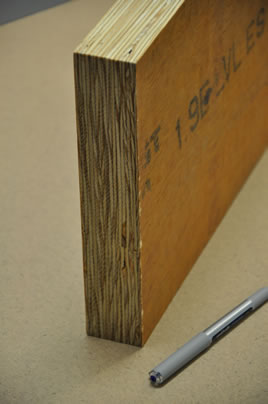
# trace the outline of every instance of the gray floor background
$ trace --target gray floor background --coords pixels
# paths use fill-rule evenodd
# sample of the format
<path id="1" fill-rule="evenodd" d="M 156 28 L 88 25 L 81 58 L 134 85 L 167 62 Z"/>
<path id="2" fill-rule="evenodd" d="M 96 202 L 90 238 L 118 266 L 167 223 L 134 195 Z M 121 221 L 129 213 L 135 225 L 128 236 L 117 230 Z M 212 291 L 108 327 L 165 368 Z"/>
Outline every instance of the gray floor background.
<path id="1" fill-rule="evenodd" d="M 64 3 L 69 0 L 0 0 L 0 23 L 1 25 L 35 13 L 48 8 Z"/>

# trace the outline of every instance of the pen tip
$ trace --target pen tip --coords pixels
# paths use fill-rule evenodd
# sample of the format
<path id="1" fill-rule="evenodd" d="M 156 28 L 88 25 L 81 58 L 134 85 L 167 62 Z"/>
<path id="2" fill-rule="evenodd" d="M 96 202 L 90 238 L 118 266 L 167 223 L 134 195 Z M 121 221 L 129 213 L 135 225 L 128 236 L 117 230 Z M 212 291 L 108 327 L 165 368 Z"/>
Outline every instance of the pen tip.
<path id="1" fill-rule="evenodd" d="M 151 382 L 155 383 L 156 381 L 156 377 L 154 375 L 150 375 L 150 378 Z"/>

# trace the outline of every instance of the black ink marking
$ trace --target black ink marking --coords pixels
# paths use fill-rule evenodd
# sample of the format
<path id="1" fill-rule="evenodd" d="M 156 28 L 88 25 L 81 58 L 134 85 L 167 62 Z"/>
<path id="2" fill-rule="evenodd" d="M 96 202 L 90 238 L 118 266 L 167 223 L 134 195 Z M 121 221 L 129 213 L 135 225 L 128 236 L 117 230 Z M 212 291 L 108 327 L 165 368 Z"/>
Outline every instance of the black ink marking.
<path id="1" fill-rule="evenodd" d="M 156 130 L 155 130 L 151 136 L 151 141 L 153 141 L 154 145 L 155 152 L 158 152 L 160 148 L 159 142 L 159 138 L 158 134 L 160 130 L 160 125 L 159 125 Z"/>
<path id="2" fill-rule="evenodd" d="M 231 63 L 230 64 L 231 60 L 231 47 L 229 50 L 228 61 L 228 65 L 227 65 L 225 56 L 222 57 L 224 67 L 225 77 L 225 78 L 228 83 L 230 76 L 231 71 L 230 67 Z"/>
<path id="3" fill-rule="evenodd" d="M 255 44 L 255 41 L 253 39 L 254 36 L 252 32 L 250 32 L 253 25 L 255 25 L 255 21 L 253 19 L 248 26 L 246 31 L 246 35 L 247 51 L 247 55 L 251 51 Z"/>
<path id="4" fill-rule="evenodd" d="M 207 91 L 207 92 L 204 98 L 204 103 L 206 106 L 209 102 L 209 100 L 212 90 L 212 88 L 209 88 Z"/>
<path id="5" fill-rule="evenodd" d="M 265 26 L 265 9 L 263 8 L 261 8 L 258 13 L 257 15 L 256 22 L 257 27 L 260 27 L 260 29 L 261 30 L 257 31 L 257 36 L 258 38 L 262 36 L 264 32 Z"/>
<path id="6" fill-rule="evenodd" d="M 217 72 L 215 72 L 215 79 L 214 86 L 217 87 L 218 87 L 219 79 L 219 73 Z M 225 87 L 225 83 L 223 83 L 221 87 L 217 90 L 219 91 L 216 91 L 216 97 L 218 97 L 224 89 Z"/>
<path id="7" fill-rule="evenodd" d="M 199 101 L 197 96 L 194 96 L 192 100 L 190 102 L 188 111 L 189 113 L 189 118 L 192 119 L 196 117 L 196 119 L 195 123 L 191 126 L 190 125 L 190 130 L 193 132 L 196 128 L 199 122 Z"/>
<path id="8" fill-rule="evenodd" d="M 242 62 L 241 59 L 237 64 L 236 59 L 236 53 L 235 44 L 234 42 L 232 47 L 233 59 L 233 71 L 236 72 L 239 68 L 241 66 Z"/>
<path id="9" fill-rule="evenodd" d="M 141 194 L 143 200 L 145 196 L 148 191 L 151 191 L 151 180 L 148 178 L 145 182 L 145 184 L 143 188 L 142 192 Z"/>
<path id="10" fill-rule="evenodd" d="M 146 189 L 149 191 L 151 191 L 151 183 L 150 179 L 147 179 L 145 183 L 146 185 Z"/>
<path id="11" fill-rule="evenodd" d="M 212 93 L 212 89 L 211 87 L 207 88 L 209 85 L 209 80 L 207 80 L 200 89 L 200 108 L 201 118 L 202 120 L 208 111 L 208 105 L 211 93 Z M 206 88 L 206 92 L 204 96 L 203 92 Z M 206 106 L 207 106 L 207 108 L 203 108 Z"/>
<path id="12" fill-rule="evenodd" d="M 233 42 L 232 48 L 229 48 L 228 58 L 225 56 L 222 57 L 223 67 L 224 72 L 225 76 L 225 81 L 216 93 L 216 97 L 217 97 L 221 94 L 225 87 L 225 83 L 227 82 L 228 83 L 230 79 L 231 73 L 231 60 L 232 58 L 233 67 L 233 71 L 236 72 L 242 64 L 242 60 L 239 60 L 239 62 L 237 62 L 236 57 L 236 51 L 235 42 Z"/>
<path id="13" fill-rule="evenodd" d="M 145 147 L 145 163 L 142 168 L 146 168 L 150 163 L 152 158 L 152 152 L 150 147 L 150 143 L 153 142 L 154 146 L 154 151 L 157 152 L 160 150 L 159 135 L 158 136 L 160 129 L 160 124 L 155 131 L 154 131 L 149 140 L 147 140 Z"/>
<path id="14" fill-rule="evenodd" d="M 223 67 L 225 79 L 223 80 L 225 81 L 216 93 L 216 97 L 219 97 L 220 93 L 221 94 L 225 87 L 225 82 L 229 82 L 229 80 L 231 72 L 231 53 L 232 49 L 230 47 L 229 49 L 228 56 L 228 60 L 225 55 L 222 58 Z"/>
<path id="15" fill-rule="evenodd" d="M 225 87 L 225 83 L 223 83 L 221 87 L 216 93 L 216 97 L 218 97 L 224 89 Z"/>
<path id="16" fill-rule="evenodd" d="M 145 160 L 144 169 L 151 161 L 151 150 L 149 146 L 149 142 L 147 142 L 145 148 Z"/>
<path id="17" fill-rule="evenodd" d="M 180 118 L 179 120 L 178 118 L 176 128 L 178 136 L 180 150 L 182 147 L 181 132 L 180 122 Z"/>

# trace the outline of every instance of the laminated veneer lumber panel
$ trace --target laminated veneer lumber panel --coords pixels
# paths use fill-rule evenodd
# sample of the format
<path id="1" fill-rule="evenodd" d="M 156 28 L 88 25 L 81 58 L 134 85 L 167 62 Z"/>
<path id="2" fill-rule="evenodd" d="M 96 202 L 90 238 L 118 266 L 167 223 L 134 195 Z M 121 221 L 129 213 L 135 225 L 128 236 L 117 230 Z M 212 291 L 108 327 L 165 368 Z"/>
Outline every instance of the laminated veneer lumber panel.
<path id="1" fill-rule="evenodd" d="M 74 55 L 78 140 L 87 332 L 91 335 L 137 345 L 144 344 L 182 282 L 211 236 L 255 164 L 267 146 L 268 140 L 267 104 L 268 100 L 267 74 L 268 70 L 267 34 L 268 0 L 244 1 L 199 0 L 171 1 L 170 0 L 118 1 L 77 48 Z"/>

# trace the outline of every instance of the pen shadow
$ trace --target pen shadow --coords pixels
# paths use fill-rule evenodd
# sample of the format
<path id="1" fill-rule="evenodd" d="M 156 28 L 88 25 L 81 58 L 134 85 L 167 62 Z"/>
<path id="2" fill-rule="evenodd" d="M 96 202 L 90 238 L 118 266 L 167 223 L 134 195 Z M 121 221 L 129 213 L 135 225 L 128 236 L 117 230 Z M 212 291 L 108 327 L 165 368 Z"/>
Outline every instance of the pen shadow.
<path id="1" fill-rule="evenodd" d="M 189 362 L 172 375 L 162 383 L 158 385 L 153 383 L 151 383 L 153 387 L 159 388 L 163 388 L 165 386 L 178 376 L 178 375 L 184 371 L 196 361 L 201 357 L 208 352 L 211 347 L 217 345 L 220 340 L 227 335 L 232 331 L 239 325 L 240 325 L 247 319 L 252 316 L 252 314 L 258 311 L 261 306 L 256 309 L 249 312 L 238 322 L 231 327 L 225 332 L 214 340 L 211 345 L 199 354 Z"/>

